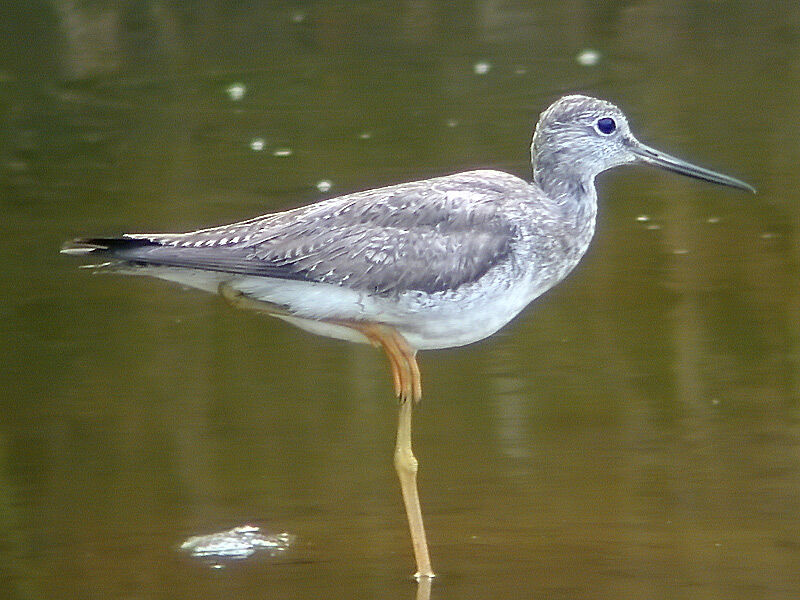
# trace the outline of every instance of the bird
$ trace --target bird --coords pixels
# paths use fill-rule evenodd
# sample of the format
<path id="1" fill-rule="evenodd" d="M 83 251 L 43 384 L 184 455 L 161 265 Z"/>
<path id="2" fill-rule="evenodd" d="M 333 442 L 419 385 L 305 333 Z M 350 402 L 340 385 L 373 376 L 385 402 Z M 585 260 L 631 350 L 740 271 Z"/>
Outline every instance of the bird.
<path id="1" fill-rule="evenodd" d="M 399 409 L 394 459 L 409 525 L 418 580 L 434 578 L 417 487 L 418 464 L 411 445 L 412 408 L 423 397 L 417 351 L 462 346 L 489 337 L 518 315 L 528 304 L 564 279 L 582 259 L 594 234 L 598 204 L 595 179 L 601 172 L 630 163 L 644 163 L 698 179 L 751 192 L 756 190 L 744 181 L 692 164 L 642 144 L 633 135 L 623 111 L 608 101 L 581 95 L 567 95 L 553 102 L 539 117 L 531 143 L 532 182 L 498 170 L 476 170 L 356 192 L 230 224 L 183 233 L 143 233 L 73 239 L 61 248 L 65 254 L 102 256 L 99 268 L 155 277 L 220 295 L 236 307 L 263 312 L 318 335 L 373 345 L 386 352 Z"/>

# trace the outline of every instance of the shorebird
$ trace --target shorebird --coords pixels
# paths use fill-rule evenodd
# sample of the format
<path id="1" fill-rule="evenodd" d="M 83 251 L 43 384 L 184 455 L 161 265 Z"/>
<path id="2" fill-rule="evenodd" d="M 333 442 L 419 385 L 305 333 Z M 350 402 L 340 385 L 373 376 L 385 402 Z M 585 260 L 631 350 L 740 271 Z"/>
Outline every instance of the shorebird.
<path id="1" fill-rule="evenodd" d="M 62 249 L 69 254 L 94 254 L 106 257 L 103 265 L 127 274 L 144 274 L 219 294 L 236 306 L 261 311 L 316 334 L 382 347 L 388 357 L 395 393 L 399 400 L 399 418 L 394 458 L 409 523 L 418 579 L 433 577 L 416 483 L 418 465 L 411 446 L 412 406 L 423 396 L 416 351 L 461 346 L 489 337 L 516 316 L 526 305 L 565 278 L 585 253 L 594 234 L 597 209 L 596 176 L 607 169 L 638 161 L 706 181 L 755 192 L 746 182 L 691 164 L 642 144 L 632 135 L 625 115 L 610 102 L 573 94 L 557 100 L 541 114 L 531 142 L 533 182 L 496 170 L 476 170 L 354 193 L 236 223 L 184 233 L 135 234 L 77 239 Z"/>

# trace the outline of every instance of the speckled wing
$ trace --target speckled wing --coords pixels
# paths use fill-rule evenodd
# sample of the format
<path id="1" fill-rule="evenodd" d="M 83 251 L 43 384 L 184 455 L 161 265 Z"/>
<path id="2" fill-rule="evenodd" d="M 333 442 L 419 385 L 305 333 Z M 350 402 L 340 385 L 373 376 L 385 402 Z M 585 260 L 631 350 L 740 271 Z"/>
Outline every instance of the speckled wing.
<path id="1" fill-rule="evenodd" d="M 300 280 L 346 286 L 353 289 L 389 295 L 413 289 L 429 293 L 455 288 L 476 280 L 509 255 L 516 232 L 502 210 L 504 199 L 527 192 L 527 183 L 508 174 L 491 171 L 474 171 L 424 181 L 408 183 L 351 194 L 286 212 L 269 215 L 230 225 L 183 234 L 128 235 L 115 240 L 101 239 L 83 240 L 84 244 L 103 246 L 119 258 L 132 263 L 208 270 L 241 275 Z"/>

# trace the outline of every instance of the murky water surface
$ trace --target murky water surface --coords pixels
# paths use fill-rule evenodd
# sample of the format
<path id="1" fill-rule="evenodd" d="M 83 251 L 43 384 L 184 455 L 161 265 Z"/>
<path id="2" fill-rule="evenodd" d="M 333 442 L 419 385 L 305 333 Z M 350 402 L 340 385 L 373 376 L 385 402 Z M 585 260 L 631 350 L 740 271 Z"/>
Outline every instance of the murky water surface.
<path id="1" fill-rule="evenodd" d="M 0 8 L 0 207 L 0 344 L 0 596 L 12 598 L 415 598 L 410 544 L 392 461 L 395 408 L 384 358 L 372 349 L 317 338 L 265 317 L 232 309 L 217 298 L 142 278 L 93 275 L 57 252 L 63 241 L 78 235 L 197 228 L 237 220 L 359 189 L 478 167 L 500 168 L 528 178 L 528 140 L 539 111 L 561 94 L 578 91 L 611 99 L 625 109 L 642 141 L 744 179 L 760 188 L 757 197 L 641 168 L 619 169 L 600 178 L 602 205 L 595 244 L 576 272 L 493 338 L 470 347 L 420 355 L 427 395 L 415 418 L 415 447 L 421 463 L 420 486 L 435 567 L 431 598 L 608 598 L 775 599 L 800 597 L 800 427 L 798 371 L 800 176 L 800 12 L 796 3 L 576 2 L 68 2 L 50 2 L 9 2 Z M 293 543 L 280 552 L 255 552 L 239 561 L 202 561 L 179 549 L 188 538 L 253 526 L 267 537 L 287 532 Z"/>

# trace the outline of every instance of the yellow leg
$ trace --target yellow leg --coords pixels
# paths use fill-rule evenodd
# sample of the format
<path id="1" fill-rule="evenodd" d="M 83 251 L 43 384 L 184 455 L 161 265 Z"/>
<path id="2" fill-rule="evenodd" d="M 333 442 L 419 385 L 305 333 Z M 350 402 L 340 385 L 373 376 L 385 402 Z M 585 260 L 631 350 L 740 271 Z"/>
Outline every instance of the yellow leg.
<path id="1" fill-rule="evenodd" d="M 395 394 L 402 400 L 407 398 L 419 402 L 422 396 L 421 376 L 416 359 L 416 352 L 399 332 L 391 326 L 378 324 L 338 321 L 332 321 L 337 324 L 353 328 L 363 334 L 374 346 L 383 348 L 389 360 L 392 373 Z"/>
<path id="2" fill-rule="evenodd" d="M 410 529 L 417 570 L 414 576 L 417 580 L 435 577 L 431 565 L 417 488 L 417 478 L 418 462 L 412 452 L 411 439 L 411 425 L 413 404 L 409 398 L 400 401 L 397 437 L 394 458 L 395 467 L 400 481 L 402 494 L 405 506 Z"/>
<path id="3" fill-rule="evenodd" d="M 222 282 L 218 287 L 218 292 L 220 296 L 236 308 L 265 313 L 274 316 L 289 313 L 283 308 L 265 301 L 255 299 L 234 288 L 228 282 Z"/>
<path id="4" fill-rule="evenodd" d="M 418 462 L 412 452 L 411 437 L 411 428 L 413 405 L 421 399 L 422 392 L 420 371 L 415 357 L 416 352 L 396 329 L 385 325 L 357 323 L 345 323 L 364 334 L 375 346 L 383 347 L 389 360 L 396 394 L 400 400 L 398 426 L 394 460 L 394 464 L 399 478 L 410 530 L 417 569 L 415 577 L 418 581 L 434 577 L 429 555 L 417 487 Z"/>
<path id="5" fill-rule="evenodd" d="M 411 437 L 411 426 L 413 405 L 421 400 L 422 393 L 420 372 L 416 359 L 416 352 L 396 329 L 387 325 L 347 322 L 337 322 L 357 330 L 367 337 L 373 345 L 382 347 L 388 356 L 392 374 L 394 390 L 400 401 L 398 427 L 394 458 L 394 464 L 399 478 L 410 530 L 417 569 L 414 576 L 420 583 L 418 598 L 427 598 L 430 594 L 430 579 L 434 577 L 430 561 L 417 487 L 418 462 L 412 452 Z M 284 312 L 279 307 L 250 298 L 225 282 L 219 285 L 219 294 L 235 307 L 276 314 Z"/>

